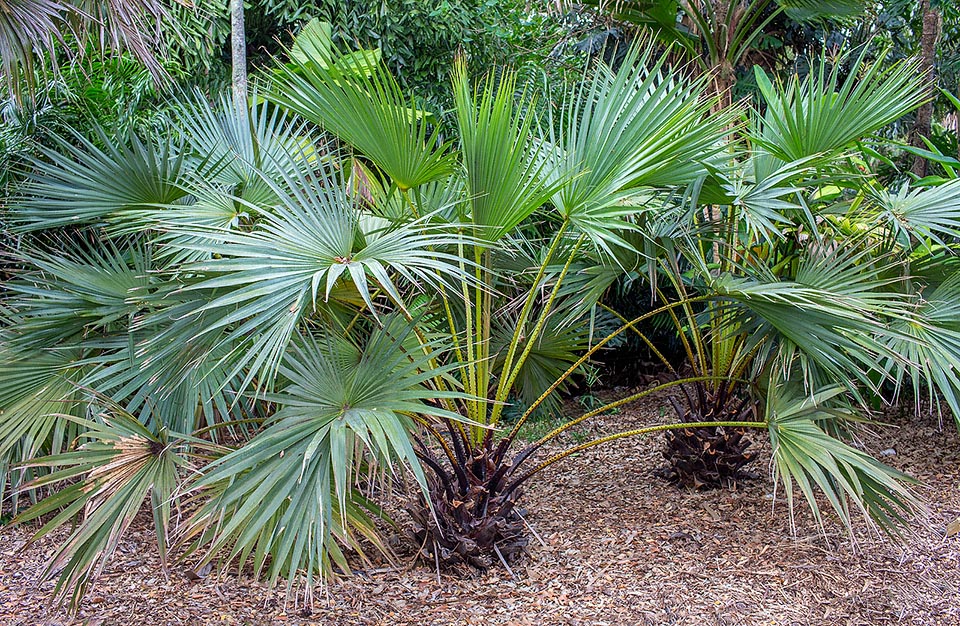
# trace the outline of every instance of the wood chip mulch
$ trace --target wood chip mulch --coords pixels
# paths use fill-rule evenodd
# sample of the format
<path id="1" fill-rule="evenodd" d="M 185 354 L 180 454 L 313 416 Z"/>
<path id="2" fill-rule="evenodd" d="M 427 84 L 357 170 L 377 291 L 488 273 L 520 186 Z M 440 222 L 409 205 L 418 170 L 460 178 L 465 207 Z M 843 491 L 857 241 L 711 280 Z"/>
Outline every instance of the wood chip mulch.
<path id="1" fill-rule="evenodd" d="M 753 467 L 764 477 L 742 484 L 737 491 L 680 491 L 652 475 L 661 462 L 659 438 L 624 440 L 591 450 L 549 469 L 526 493 L 523 500 L 532 529 L 530 554 L 509 572 L 498 567 L 485 573 L 437 573 L 429 564 L 383 564 L 318 591 L 312 609 L 249 578 L 209 576 L 193 582 L 185 575 L 187 566 L 177 566 L 167 580 L 161 572 L 151 536 L 149 515 L 141 515 L 100 579 L 90 589 L 75 617 L 47 603 L 54 583 L 36 584 L 45 559 L 53 552 L 55 537 L 25 547 L 30 528 L 0 529 L 0 624 L 12 626 L 99 625 L 276 625 L 280 624 L 369 625 L 703 625 L 838 626 L 898 624 L 960 626 L 960 536 L 946 529 L 960 517 L 960 438 L 951 422 L 939 427 L 936 417 L 903 418 L 895 415 L 866 446 L 888 463 L 922 480 L 918 491 L 929 505 L 929 513 L 914 523 L 905 542 L 897 543 L 872 535 L 861 522 L 852 542 L 832 519 L 822 533 L 804 510 L 798 510 L 795 535 L 783 502 L 773 506 L 768 450 Z M 657 400 L 604 418 L 603 431 L 653 423 L 663 414 Z"/>

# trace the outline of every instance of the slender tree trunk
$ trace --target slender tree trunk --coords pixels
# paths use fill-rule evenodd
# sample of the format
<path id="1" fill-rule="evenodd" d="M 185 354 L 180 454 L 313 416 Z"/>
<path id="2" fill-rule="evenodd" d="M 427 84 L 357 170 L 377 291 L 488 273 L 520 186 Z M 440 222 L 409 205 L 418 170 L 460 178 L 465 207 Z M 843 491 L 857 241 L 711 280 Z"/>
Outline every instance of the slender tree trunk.
<path id="1" fill-rule="evenodd" d="M 231 22 L 232 68 L 232 85 L 235 104 L 246 106 L 248 95 L 246 53 L 246 45 L 243 0 L 230 0 Z"/>
<path id="2" fill-rule="evenodd" d="M 930 6 L 930 0 L 922 0 L 921 7 L 923 12 L 922 19 L 921 54 L 922 69 L 928 84 L 929 95 L 932 99 L 935 90 L 935 75 L 934 71 L 936 44 L 939 37 L 941 24 L 939 12 Z M 932 128 L 933 102 L 932 100 L 918 109 L 915 126 L 913 130 L 912 145 L 919 148 L 926 148 L 921 137 L 929 137 Z M 914 174 L 920 177 L 927 176 L 927 160 L 919 156 L 915 156 L 911 169 Z"/>

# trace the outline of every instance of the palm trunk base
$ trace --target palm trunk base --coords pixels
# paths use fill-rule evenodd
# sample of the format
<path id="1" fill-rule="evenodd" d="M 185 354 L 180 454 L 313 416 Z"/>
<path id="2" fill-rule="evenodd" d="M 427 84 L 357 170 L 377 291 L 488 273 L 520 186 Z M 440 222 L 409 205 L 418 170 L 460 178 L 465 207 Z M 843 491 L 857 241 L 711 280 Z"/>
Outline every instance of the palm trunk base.
<path id="1" fill-rule="evenodd" d="M 493 471 L 496 466 L 487 460 L 495 454 L 492 448 L 487 445 L 481 459 L 473 458 L 464 467 L 467 483 L 466 489 L 445 489 L 441 480 L 431 477 L 429 489 L 433 507 L 432 511 L 421 494 L 406 507 L 414 523 L 412 538 L 425 559 L 444 568 L 466 565 L 483 570 L 498 564 L 509 564 L 525 551 L 529 542 L 522 514 L 516 507 L 516 501 L 521 496 L 519 488 L 505 494 L 489 483 L 502 479 Z"/>
<path id="2" fill-rule="evenodd" d="M 753 444 L 745 435 L 745 428 L 711 428 L 683 429 L 666 433 L 663 455 L 668 464 L 657 471 L 658 475 L 672 483 L 695 489 L 733 488 L 742 480 L 757 477 L 752 473 L 745 471 L 744 467 L 754 460 L 756 453 L 747 449 Z"/>

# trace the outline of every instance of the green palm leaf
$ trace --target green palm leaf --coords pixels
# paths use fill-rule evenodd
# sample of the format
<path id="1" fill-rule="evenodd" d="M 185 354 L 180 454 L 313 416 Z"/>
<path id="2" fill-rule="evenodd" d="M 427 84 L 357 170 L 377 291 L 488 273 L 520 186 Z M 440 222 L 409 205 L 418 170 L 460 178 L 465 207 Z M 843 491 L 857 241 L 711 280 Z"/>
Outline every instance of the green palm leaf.
<path id="1" fill-rule="evenodd" d="M 191 170 L 202 180 L 224 185 L 232 195 L 239 196 L 252 203 L 263 205 L 276 203 L 273 192 L 264 181 L 265 176 L 274 181 L 282 181 L 284 175 L 291 176 L 297 171 L 312 168 L 317 158 L 313 147 L 319 143 L 303 122 L 293 123 L 283 109 L 261 102 L 251 108 L 235 103 L 230 97 L 221 96 L 216 107 L 212 106 L 201 93 L 195 93 L 191 99 L 184 100 L 180 105 L 175 120 L 189 150 L 187 153 Z"/>
<path id="2" fill-rule="evenodd" d="M 352 284 L 368 309 L 377 315 L 371 291 L 381 289 L 398 307 L 405 307 L 403 291 L 476 280 L 462 267 L 460 257 L 436 249 L 470 243 L 444 226 L 428 224 L 427 218 L 365 233 L 360 230 L 360 216 L 356 203 L 337 173 L 320 170 L 310 180 L 303 174 L 286 181 L 283 187 L 269 182 L 281 202 L 277 207 L 248 206 L 259 217 L 255 228 L 249 232 L 194 228 L 174 230 L 197 243 L 181 243 L 184 248 L 204 253 L 205 260 L 187 264 L 180 269 L 196 277 L 183 285 L 183 292 L 199 294 L 195 310 L 186 310 L 188 301 L 171 318 L 171 312 L 159 313 L 174 320 L 151 344 L 194 345 L 212 338 L 211 349 L 226 340 L 225 330 L 244 354 L 235 365 L 247 370 L 244 388 L 260 373 L 268 382 L 282 359 L 283 351 L 295 329 L 328 300 L 340 280 Z M 241 343 L 235 337 L 249 337 L 249 342 Z"/>
<path id="3" fill-rule="evenodd" d="M 46 566 L 43 577 L 49 578 L 61 572 L 53 593 L 57 598 L 71 592 L 72 605 L 76 605 L 89 582 L 101 573 L 124 533 L 142 507 L 145 498 L 150 495 L 160 556 L 165 568 L 171 498 L 179 483 L 178 468 L 186 463 L 177 451 L 178 442 L 171 440 L 167 432 L 154 433 L 146 429 L 133 416 L 112 403 L 95 421 L 64 416 L 84 428 L 83 437 L 88 440 L 74 451 L 31 460 L 23 466 L 57 468 L 53 472 L 22 486 L 22 490 L 67 483 L 65 487 L 14 518 L 14 523 L 22 523 L 55 513 L 32 538 L 39 539 L 82 513 L 82 521 L 58 548 Z"/>
<path id="4" fill-rule="evenodd" d="M 32 174 L 24 188 L 21 199 L 12 206 L 12 219 L 24 231 L 37 231 L 66 226 L 83 226 L 105 222 L 122 223 L 127 212 L 149 208 L 159 204 L 172 204 L 187 194 L 178 184 L 183 160 L 175 154 L 175 147 L 169 139 L 158 146 L 132 135 L 126 142 L 118 142 L 100 129 L 95 129 L 106 148 L 100 148 L 78 134 L 71 138 L 53 138 L 55 148 L 41 148 L 42 153 L 47 162 L 34 162 L 36 173 Z"/>
<path id="5" fill-rule="evenodd" d="M 214 347 L 181 345 L 168 350 L 140 349 L 156 335 L 157 330 L 141 330 L 130 335 L 117 335 L 92 343 L 98 352 L 80 361 L 85 371 L 80 383 L 124 404 L 129 412 L 147 427 L 156 430 L 165 428 L 179 432 L 192 432 L 201 426 L 210 427 L 226 422 L 226 430 L 232 437 L 237 437 L 246 430 L 229 426 L 230 421 L 247 419 L 255 406 L 255 401 L 243 398 L 239 392 L 243 379 L 236 364 L 240 352 L 228 341 Z M 215 441 L 219 429 L 210 432 Z"/>
<path id="6" fill-rule="evenodd" d="M 859 397 L 858 383 L 872 389 L 877 384 L 871 376 L 880 373 L 879 358 L 901 359 L 889 350 L 883 338 L 894 332 L 885 326 L 883 315 L 908 314 L 910 306 L 904 297 L 885 289 L 891 279 L 882 279 L 877 268 L 858 262 L 857 253 L 813 255 L 804 261 L 795 281 L 783 281 L 756 268 L 742 268 L 749 276 L 722 275 L 711 281 L 709 287 L 722 301 L 732 302 L 739 313 L 732 318 L 739 328 L 751 336 L 751 344 L 768 343 L 767 353 L 776 353 L 781 367 L 790 371 L 792 363 L 799 363 L 808 384 L 815 386 L 822 380 L 842 381 L 850 393 Z"/>
<path id="7" fill-rule="evenodd" d="M 868 4 L 866 0 L 777 0 L 777 2 L 791 18 L 799 22 L 806 22 L 823 19 L 838 19 L 843 20 L 853 18 L 861 15 L 866 11 Z"/>
<path id="8" fill-rule="evenodd" d="M 846 78 L 841 80 L 841 63 L 834 64 L 829 71 L 826 57 L 821 57 L 819 64 L 802 82 L 796 78 L 777 90 L 760 67 L 755 67 L 756 78 L 767 107 L 757 141 L 775 157 L 784 161 L 797 161 L 819 155 L 834 155 L 920 106 L 927 97 L 923 77 L 913 62 L 901 61 L 888 66 L 879 62 L 867 65 L 862 55 L 853 59 Z M 780 167 L 770 163 L 769 168 Z"/>
<path id="9" fill-rule="evenodd" d="M 20 262 L 31 271 L 21 272 L 19 279 L 5 285 L 10 294 L 9 305 L 18 311 L 21 319 L 15 330 L 17 344 L 24 347 L 50 348 L 84 333 L 95 332 L 103 333 L 126 325 L 142 308 L 153 282 L 149 274 L 150 254 L 146 247 L 135 243 L 119 248 L 110 241 L 99 247 L 86 243 L 64 245 L 59 252 L 25 251 L 20 254 Z"/>
<path id="10" fill-rule="evenodd" d="M 393 475 L 403 466 L 409 467 L 423 488 L 426 482 L 409 437 L 419 415 L 460 420 L 459 416 L 435 407 L 429 401 L 439 397 L 462 397 L 460 393 L 431 391 L 424 384 L 436 374 L 428 366 L 440 353 L 433 349 L 408 353 L 402 347 L 410 328 L 400 332 L 394 326 L 376 331 L 361 348 L 340 336 L 328 335 L 318 338 L 298 334 L 287 352 L 279 373 L 289 384 L 268 398 L 280 407 L 265 430 L 240 449 L 212 463 L 194 488 L 212 490 L 213 498 L 194 516 L 188 536 L 196 537 L 195 549 L 206 547 L 205 563 L 213 559 L 223 550 L 240 564 L 251 558 L 258 573 L 265 570 L 272 585 L 281 575 L 291 584 L 299 572 L 304 572 L 310 589 L 314 574 L 331 575 L 334 564 L 345 570 L 350 569 L 337 544 L 342 542 L 359 549 L 350 529 L 375 539 L 376 533 L 354 488 L 354 476 L 358 467 L 369 463 Z M 384 550 L 378 539 L 373 545 Z"/>
<path id="11" fill-rule="evenodd" d="M 891 334 L 885 338 L 891 352 L 904 356 L 902 361 L 889 358 L 884 362 L 884 367 L 900 386 L 907 377 L 912 386 L 915 398 L 921 398 L 921 385 L 926 385 L 929 398 L 933 404 L 933 395 L 936 390 L 950 408 L 960 427 L 960 347 L 960 274 L 954 273 L 921 301 L 913 314 L 893 321 L 890 326 Z"/>
<path id="12" fill-rule="evenodd" d="M 302 54 L 308 60 L 291 59 L 297 71 L 280 73 L 267 96 L 272 101 L 323 127 L 356 149 L 380 168 L 402 192 L 445 177 L 453 170 L 455 155 L 447 152 L 447 144 L 441 144 L 439 130 L 430 131 L 426 117 L 417 110 L 413 101 L 405 97 L 395 79 L 382 68 L 372 72 L 356 71 L 326 64 L 322 58 L 313 57 L 312 51 L 304 49 Z"/>
<path id="13" fill-rule="evenodd" d="M 515 104 L 516 75 L 508 71 L 500 73 L 496 81 L 491 74 L 479 88 L 471 90 L 465 64 L 459 63 L 455 69 L 453 81 L 454 97 L 462 147 L 462 163 L 465 170 L 472 222 L 478 227 L 474 233 L 478 238 L 490 241 L 500 240 L 549 199 L 565 181 L 556 179 L 551 186 L 545 183 L 543 173 L 546 162 L 532 139 L 533 115 L 530 111 L 533 105 L 522 97 L 519 105 Z"/>
<path id="14" fill-rule="evenodd" d="M 889 226 L 897 240 L 907 249 L 912 248 L 912 241 L 919 240 L 922 244 L 928 240 L 941 246 L 960 238 L 960 178 L 932 188 L 911 190 L 906 184 L 896 193 L 879 189 L 873 196 L 879 210 L 878 218 Z"/>
<path id="15" fill-rule="evenodd" d="M 643 210 L 625 201 L 639 188 L 653 186 L 672 186 L 690 183 L 704 171 L 703 162 L 721 149 L 720 141 L 733 121 L 733 112 L 709 115 L 713 102 L 702 97 L 702 82 L 690 83 L 664 68 L 665 57 L 652 63 L 652 51 L 633 47 L 617 73 L 599 67 L 592 77 L 572 92 L 559 120 L 560 136 L 554 137 L 551 157 L 555 162 L 550 171 L 570 179 L 554 196 L 553 201 L 559 212 L 603 249 L 624 242 L 614 231 L 628 227 L 620 218 Z"/>
<path id="16" fill-rule="evenodd" d="M 821 511 L 815 495 L 816 489 L 823 493 L 833 509 L 847 528 L 851 529 L 851 502 L 862 512 L 865 518 L 874 522 L 886 533 L 897 534 L 910 514 L 922 507 L 917 498 L 903 483 L 916 482 L 909 477 L 880 463 L 865 453 L 827 434 L 823 425 L 839 420 L 859 420 L 839 400 L 844 391 L 840 385 L 820 389 L 810 395 L 798 385 L 786 383 L 771 386 L 767 397 L 765 413 L 772 444 L 775 477 L 782 484 L 792 519 L 794 503 L 794 484 L 800 489 L 818 523 L 823 524 Z"/>
<path id="17" fill-rule="evenodd" d="M 77 435 L 75 425 L 63 418 L 63 414 L 81 415 L 84 409 L 78 383 L 83 371 L 77 364 L 79 353 L 75 350 L 21 350 L 9 341 L 10 337 L 3 333 L 0 337 L 0 451 L 0 501 L 7 502 L 6 493 L 8 483 L 12 492 L 10 499 L 14 512 L 20 508 L 18 489 L 36 472 L 31 468 L 11 469 L 18 463 L 28 461 L 42 454 L 61 452 Z"/>

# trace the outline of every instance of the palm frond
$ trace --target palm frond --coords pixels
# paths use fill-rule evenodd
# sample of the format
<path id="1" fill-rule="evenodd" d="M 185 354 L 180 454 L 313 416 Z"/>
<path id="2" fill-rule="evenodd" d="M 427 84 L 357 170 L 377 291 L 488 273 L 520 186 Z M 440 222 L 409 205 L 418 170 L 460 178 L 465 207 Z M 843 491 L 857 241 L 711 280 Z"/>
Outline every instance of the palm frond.
<path id="1" fill-rule="evenodd" d="M 786 163 L 777 169 L 756 180 L 745 180 L 741 174 L 730 177 L 719 171 L 715 176 L 720 177 L 725 194 L 729 197 L 723 201 L 732 206 L 738 220 L 742 222 L 752 241 L 758 240 L 769 244 L 776 240 L 783 238 L 783 227 L 794 223 L 794 216 L 802 211 L 800 196 L 802 189 L 798 185 L 802 176 L 809 171 L 809 159 L 804 159 L 797 162 Z"/>
<path id="2" fill-rule="evenodd" d="M 562 324 L 563 319 L 556 314 L 547 319 L 547 328 L 538 337 L 521 366 L 512 390 L 521 403 L 521 412 L 538 400 L 542 394 L 553 386 L 559 380 L 563 380 L 550 395 L 539 404 L 539 414 L 559 416 L 561 405 L 560 393 L 569 391 L 575 386 L 569 375 L 564 377 L 565 372 L 590 346 L 592 333 L 602 336 L 606 334 L 591 326 L 588 319 L 581 319 L 569 324 Z M 511 315 L 498 320 L 491 337 L 491 353 L 496 355 L 493 367 L 495 373 L 501 368 L 505 350 L 513 335 L 516 321 Z M 530 336 L 533 323 L 529 321 L 527 330 L 522 336 Z M 519 349 L 525 348 L 525 341 L 520 341 Z"/>
<path id="3" fill-rule="evenodd" d="M 356 149 L 380 168 L 402 192 L 445 177 L 452 171 L 455 157 L 441 141 L 438 129 L 430 130 L 428 120 L 402 92 L 397 82 L 382 66 L 370 73 L 326 64 L 324 59 L 313 56 L 312 51 L 303 49 L 305 59 L 291 58 L 296 71 L 280 72 L 266 98 L 319 125 Z"/>
<path id="4" fill-rule="evenodd" d="M 776 158 L 789 162 L 820 155 L 825 158 L 849 147 L 918 107 L 927 99 L 923 75 L 912 61 L 901 61 L 888 66 L 878 61 L 868 65 L 863 54 L 851 60 L 846 78 L 841 79 L 842 64 L 836 63 L 829 69 L 825 55 L 803 81 L 796 78 L 777 89 L 760 67 L 755 66 L 755 76 L 767 106 L 756 140 Z"/>
<path id="5" fill-rule="evenodd" d="M 943 246 L 960 238 L 960 179 L 950 181 L 935 187 L 911 190 L 906 184 L 896 193 L 880 189 L 873 195 L 878 208 L 878 219 L 889 226 L 898 242 L 906 249 L 912 248 L 915 241 L 924 246 L 929 242 Z"/>
<path id="6" fill-rule="evenodd" d="M 741 331 L 749 334 L 754 345 L 766 342 L 785 372 L 799 363 L 808 385 L 815 387 L 820 379 L 841 380 L 850 393 L 859 398 L 859 383 L 873 390 L 877 382 L 870 377 L 881 373 L 877 360 L 886 357 L 901 358 L 891 352 L 882 338 L 891 332 L 885 325 L 884 314 L 895 315 L 908 313 L 910 307 L 904 297 L 884 288 L 893 279 L 883 279 L 875 267 L 857 262 L 856 254 L 839 254 L 835 252 L 812 257 L 804 262 L 795 281 L 781 280 L 757 268 L 743 268 L 748 276 L 723 275 L 711 281 L 709 287 L 721 301 L 731 302 L 739 312 L 735 318 Z"/>
<path id="7" fill-rule="evenodd" d="M 19 200 L 11 208 L 12 220 L 23 231 L 38 231 L 67 226 L 73 227 L 124 221 L 125 212 L 152 208 L 156 205 L 172 204 L 187 194 L 178 184 L 182 162 L 172 141 L 168 139 L 157 145 L 133 136 L 123 143 L 108 137 L 103 129 L 95 129 L 106 147 L 102 149 L 78 134 L 69 139 L 64 137 L 52 139 L 55 148 L 41 148 L 45 161 L 33 162 L 35 173 L 31 174 Z"/>
<path id="8" fill-rule="evenodd" d="M 30 78 L 34 76 L 34 55 L 41 50 L 52 51 L 54 44 L 63 39 L 62 27 L 66 25 L 65 18 L 70 9 L 68 5 L 56 0 L 5 0 L 0 6 L 0 73 L 8 86 L 16 93 L 17 79 L 22 70 L 23 75 Z M 27 83 L 30 88 L 34 86 L 32 80 Z"/>
<path id="9" fill-rule="evenodd" d="M 428 215 L 416 221 L 363 234 L 359 230 L 359 212 L 346 184 L 337 173 L 320 169 L 310 178 L 300 172 L 281 186 L 269 181 L 281 203 L 273 207 L 248 206 L 259 215 L 256 227 L 248 232 L 186 227 L 170 231 L 187 237 L 178 245 L 203 253 L 204 259 L 183 266 L 180 270 L 194 276 L 182 286 L 185 293 L 204 294 L 193 311 L 183 309 L 191 304 L 184 301 L 173 322 L 151 342 L 155 345 L 196 345 L 212 339 L 211 349 L 223 341 L 217 338 L 227 331 L 244 353 L 235 366 L 248 370 L 242 388 L 260 374 L 265 382 L 271 380 L 294 329 L 327 301 L 340 281 L 351 283 L 369 311 L 378 314 L 371 293 L 380 289 L 396 306 L 405 307 L 406 291 L 476 280 L 462 267 L 458 256 L 437 250 L 468 242 L 447 227 L 429 224 Z M 237 342 L 236 337 L 249 337 L 246 343 Z"/>
<path id="10" fill-rule="evenodd" d="M 78 384 L 84 371 L 77 363 L 80 355 L 79 351 L 67 349 L 23 350 L 8 341 L 9 337 L 0 334 L 0 454 L 0 502 L 6 502 L 7 485 L 11 491 L 10 501 L 15 512 L 20 508 L 20 488 L 36 471 L 32 468 L 11 469 L 19 463 L 28 461 L 41 455 L 60 452 L 78 435 L 76 425 L 63 418 L 63 414 L 82 415 L 86 410 Z"/>
<path id="11" fill-rule="evenodd" d="M 820 490 L 848 530 L 852 528 L 851 503 L 869 520 L 875 523 L 886 533 L 893 534 L 900 532 L 908 516 L 921 508 L 919 499 L 904 485 L 915 481 L 908 476 L 882 464 L 865 453 L 827 434 L 823 425 L 839 420 L 859 420 L 840 400 L 845 390 L 838 385 L 817 390 L 811 394 L 798 385 L 786 383 L 772 386 L 768 392 L 765 413 L 771 440 L 775 478 L 781 485 L 793 520 L 794 486 L 798 487 L 818 523 L 823 525 L 823 516 L 815 493 Z"/>
<path id="12" fill-rule="evenodd" d="M 891 352 L 904 356 L 902 360 L 888 358 L 882 364 L 900 386 L 907 377 L 918 402 L 922 396 L 921 385 L 925 386 L 929 399 L 933 405 L 935 391 L 947 403 L 960 427 L 960 346 L 960 274 L 954 273 L 940 285 L 922 299 L 913 314 L 893 321 L 890 326 L 891 333 L 884 338 Z"/>
<path id="13" fill-rule="evenodd" d="M 560 135 L 553 138 L 550 158 L 557 162 L 550 169 L 571 179 L 554 196 L 553 201 L 559 212 L 603 249 L 624 243 L 615 231 L 629 226 L 621 218 L 643 211 L 643 207 L 631 205 L 626 199 L 642 187 L 683 185 L 692 182 L 704 169 L 703 162 L 721 149 L 720 139 L 728 132 L 733 120 L 733 112 L 709 115 L 713 102 L 702 97 L 702 82 L 688 82 L 664 67 L 664 57 L 654 63 L 651 49 L 633 48 L 616 74 L 600 68 L 571 94 L 559 121 Z"/>
<path id="14" fill-rule="evenodd" d="M 436 350 L 405 352 L 403 338 L 412 331 L 408 325 L 406 332 L 376 330 L 364 346 L 356 346 L 342 337 L 330 334 L 320 337 L 297 335 L 287 352 L 279 373 L 289 384 L 268 398 L 280 407 L 266 429 L 241 448 L 212 463 L 194 488 L 212 491 L 213 496 L 192 519 L 188 537 L 195 538 L 194 549 L 206 548 L 205 563 L 215 558 L 221 550 L 227 550 L 228 560 L 241 564 L 252 558 L 255 570 L 266 573 L 272 585 L 282 575 L 291 586 L 299 572 L 306 574 L 308 590 L 316 573 L 329 577 L 335 565 L 349 571 L 338 544 L 362 550 L 353 536 L 354 530 L 374 541 L 373 546 L 385 551 L 367 514 L 362 513 L 365 501 L 356 498 L 355 471 L 366 464 L 395 476 L 406 465 L 424 488 L 426 482 L 410 439 L 416 415 L 461 419 L 430 404 L 432 398 L 460 396 L 456 393 L 431 391 L 423 384 L 436 374 L 427 366 L 438 354 Z"/>
<path id="15" fill-rule="evenodd" d="M 13 331 L 18 346 L 45 349 L 60 345 L 71 339 L 78 341 L 80 334 L 93 332 L 102 333 L 125 326 L 142 308 L 153 283 L 149 274 L 150 254 L 147 248 L 135 242 L 120 247 L 109 241 L 98 247 L 82 242 L 74 242 L 55 252 L 23 250 L 18 258 L 30 271 L 21 272 L 18 279 L 5 284 L 11 298 L 7 303 L 18 311 L 20 322 Z"/>
<path id="16" fill-rule="evenodd" d="M 272 191 L 264 182 L 265 176 L 275 181 L 282 181 L 284 175 L 293 176 L 296 171 L 312 167 L 317 158 L 314 148 L 322 143 L 302 122 L 294 123 L 282 108 L 271 106 L 264 101 L 249 108 L 243 103 L 235 103 L 231 97 L 221 95 L 215 107 L 199 92 L 180 103 L 175 119 L 178 128 L 186 143 L 190 169 L 202 180 L 225 185 L 231 194 L 261 206 L 275 203 Z M 283 168 L 282 172 L 274 171 L 278 168 Z"/>
<path id="17" fill-rule="evenodd" d="M 550 199 L 563 180 L 556 180 L 550 185 L 546 184 L 543 170 L 547 163 L 532 140 L 531 131 L 533 123 L 532 103 L 523 98 L 515 105 L 516 76 L 510 72 L 501 72 L 496 80 L 491 74 L 481 86 L 472 91 L 465 65 L 460 62 L 455 68 L 453 86 L 462 147 L 462 162 L 466 175 L 472 222 L 477 226 L 476 237 L 490 241 L 499 240 Z"/>
<path id="18" fill-rule="evenodd" d="M 22 486 L 22 490 L 67 483 L 65 487 L 14 518 L 14 523 L 22 523 L 55 513 L 34 535 L 33 540 L 43 537 L 82 513 L 82 521 L 58 548 L 47 564 L 43 576 L 48 578 L 61 573 L 53 592 L 59 599 L 70 593 L 73 606 L 77 604 L 87 584 L 100 573 L 149 494 L 161 560 L 166 568 L 166 560 L 171 498 L 178 485 L 178 468 L 186 463 L 177 450 L 178 443 L 165 431 L 154 433 L 143 427 L 135 418 L 118 406 L 109 404 L 93 421 L 67 416 L 83 428 L 82 437 L 88 440 L 73 451 L 31 460 L 23 466 L 55 468 L 53 472 Z"/>

